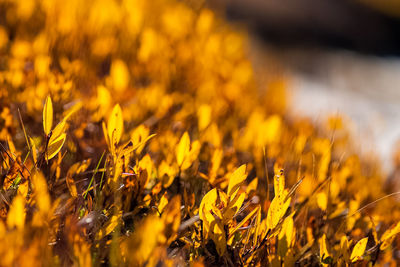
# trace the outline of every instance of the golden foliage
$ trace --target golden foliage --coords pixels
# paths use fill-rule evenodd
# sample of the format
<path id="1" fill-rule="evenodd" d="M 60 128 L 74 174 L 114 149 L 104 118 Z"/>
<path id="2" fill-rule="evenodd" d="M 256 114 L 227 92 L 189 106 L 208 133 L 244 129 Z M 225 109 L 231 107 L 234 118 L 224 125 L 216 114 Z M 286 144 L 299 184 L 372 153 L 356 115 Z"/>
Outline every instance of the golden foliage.
<path id="1" fill-rule="evenodd" d="M 182 265 L 205 266 L 263 266 L 336 264 L 342 266 L 358 263 L 395 264 L 399 248 L 400 206 L 385 186 L 382 174 L 375 160 L 356 153 L 344 122 L 338 117 L 328 118 L 327 123 L 316 126 L 306 119 L 291 115 L 285 97 L 285 80 L 272 78 L 265 93 L 256 88 L 251 65 L 246 56 L 246 41 L 242 34 L 234 31 L 202 1 L 153 0 L 115 0 L 68 1 L 0 0 L 0 266 L 48 265 L 77 266 L 171 266 Z"/>

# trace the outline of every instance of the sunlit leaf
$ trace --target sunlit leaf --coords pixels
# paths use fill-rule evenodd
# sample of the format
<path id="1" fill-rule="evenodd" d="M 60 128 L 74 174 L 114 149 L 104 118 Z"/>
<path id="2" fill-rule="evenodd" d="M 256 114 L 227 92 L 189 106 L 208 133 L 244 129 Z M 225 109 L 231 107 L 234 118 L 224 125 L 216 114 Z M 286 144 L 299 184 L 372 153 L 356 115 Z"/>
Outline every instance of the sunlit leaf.
<path id="1" fill-rule="evenodd" d="M 214 216 L 212 216 L 211 211 L 214 208 L 212 207 L 216 202 L 218 197 L 217 194 L 217 189 L 212 189 L 203 197 L 199 207 L 199 216 L 202 221 L 203 221 L 204 229 L 204 235 L 207 236 L 209 229 L 210 224 L 215 220 Z"/>
<path id="2" fill-rule="evenodd" d="M 119 143 L 123 130 L 123 120 L 121 106 L 118 104 L 114 106 L 114 107 L 109 118 L 107 126 L 108 134 L 108 139 L 111 145 L 113 146 Z"/>
<path id="3" fill-rule="evenodd" d="M 57 140 L 64 132 L 65 134 L 66 128 L 67 130 L 67 125 L 65 121 L 63 119 L 61 122 L 56 125 L 52 132 L 52 134 L 49 141 L 49 144 L 54 142 L 54 140 Z"/>
<path id="4" fill-rule="evenodd" d="M 168 203 L 168 200 L 165 193 L 161 198 L 159 202 L 158 209 L 159 213 L 162 213 L 165 207 Z"/>
<path id="5" fill-rule="evenodd" d="M 257 191 L 258 182 L 258 178 L 257 177 L 253 179 L 248 185 L 246 189 L 246 193 L 248 194 L 252 192 L 253 191 Z"/>
<path id="6" fill-rule="evenodd" d="M 74 104 L 74 105 L 64 112 L 64 116 L 63 121 L 68 121 L 70 117 L 80 109 L 81 109 L 83 105 L 81 101 L 78 101 L 78 102 Z"/>
<path id="7" fill-rule="evenodd" d="M 254 232 L 253 241 L 253 246 L 255 247 L 257 244 L 259 239 L 259 235 L 261 231 L 265 229 L 262 229 L 261 220 L 261 216 L 262 216 L 261 212 L 261 208 L 259 208 L 256 215 L 255 227 L 256 227 Z"/>
<path id="8" fill-rule="evenodd" d="M 176 234 L 180 225 L 181 221 L 181 199 L 180 195 L 175 195 L 171 200 L 166 206 L 164 211 L 162 215 L 162 218 L 164 222 L 164 234 L 167 239 L 167 245 L 171 242 L 176 238 Z"/>
<path id="9" fill-rule="evenodd" d="M 354 247 L 351 254 L 350 258 L 351 262 L 355 262 L 361 259 L 365 251 L 367 245 L 368 239 L 368 237 L 366 237 L 357 242 Z"/>
<path id="10" fill-rule="evenodd" d="M 182 166 L 184 159 L 188 156 L 190 148 L 190 140 L 189 135 L 186 131 L 182 136 L 177 146 L 176 152 L 176 156 L 177 162 L 179 166 Z"/>
<path id="11" fill-rule="evenodd" d="M 283 173 L 283 170 L 275 170 L 274 183 L 274 188 L 275 196 L 280 196 L 285 188 L 285 177 Z"/>
<path id="12" fill-rule="evenodd" d="M 177 165 L 169 165 L 167 162 L 163 161 L 162 161 L 158 168 L 160 168 L 158 170 L 161 180 L 162 178 L 163 186 L 164 188 L 168 188 L 172 183 L 176 176 L 178 172 L 178 167 L 173 167 Z"/>
<path id="13" fill-rule="evenodd" d="M 279 242 L 278 243 L 278 253 L 281 257 L 285 257 L 289 249 L 292 245 L 292 243 L 294 239 L 294 231 L 295 231 L 294 227 L 293 216 L 289 216 L 287 217 L 286 217 L 282 224 L 281 230 L 280 231 L 278 235 Z"/>
<path id="14" fill-rule="evenodd" d="M 121 218 L 121 214 L 116 214 L 118 215 L 113 215 L 106 224 L 97 234 L 96 239 L 99 240 L 108 235 L 115 229 L 120 222 Z"/>
<path id="15" fill-rule="evenodd" d="M 235 214 L 236 215 L 238 213 L 245 199 L 246 195 L 245 193 L 240 193 L 242 194 L 237 194 L 234 199 L 230 200 L 228 205 L 224 214 L 224 220 L 227 221 L 231 220 Z"/>
<path id="16" fill-rule="evenodd" d="M 246 166 L 247 165 L 243 164 L 231 174 L 229 178 L 229 182 L 227 194 L 229 195 L 231 199 L 233 199 L 238 191 L 240 186 L 246 178 L 247 176 L 245 172 L 246 172 Z"/>
<path id="17" fill-rule="evenodd" d="M 148 138 L 150 131 L 150 129 L 142 124 L 141 124 L 132 132 L 131 136 L 131 140 L 133 144 L 136 148 L 137 145 L 137 153 L 139 153 L 143 150 L 144 146 L 144 144 L 143 142 Z"/>
<path id="18" fill-rule="evenodd" d="M 111 146 L 109 137 L 107 127 L 104 121 L 102 122 L 102 126 L 104 137 L 109 148 Z"/>
<path id="19" fill-rule="evenodd" d="M 73 180 L 72 175 L 67 175 L 66 180 L 67 186 L 70 192 L 71 196 L 75 198 L 76 196 L 77 198 L 78 194 L 74 179 Z"/>
<path id="20" fill-rule="evenodd" d="M 321 192 L 316 195 L 318 207 L 322 210 L 326 210 L 327 206 L 327 202 L 328 202 L 326 193 L 325 192 Z"/>
<path id="21" fill-rule="evenodd" d="M 73 178 L 73 175 L 82 173 L 83 172 L 89 167 L 91 163 L 91 159 L 87 160 L 85 160 L 81 162 L 78 162 L 72 165 L 69 169 L 67 173 L 66 181 L 67 185 L 68 188 L 72 197 L 77 197 L 78 194 L 75 182 Z"/>
<path id="22" fill-rule="evenodd" d="M 325 264 L 329 264 L 332 262 L 332 258 L 331 254 L 328 249 L 327 245 L 326 236 L 324 233 L 323 235 L 319 240 L 320 253 L 320 257 L 321 263 Z"/>
<path id="23" fill-rule="evenodd" d="M 400 233 L 400 222 L 393 227 L 384 232 L 384 233 L 381 238 L 382 245 L 380 247 L 381 250 L 385 250 L 386 248 L 390 246 L 394 239 L 397 234 Z"/>
<path id="24" fill-rule="evenodd" d="M 53 109 L 52 102 L 50 96 L 47 96 L 43 110 L 43 128 L 46 135 L 50 135 L 49 134 L 52 128 L 53 120 Z"/>
<path id="25" fill-rule="evenodd" d="M 347 235 L 343 235 L 340 242 L 340 248 L 341 254 L 344 259 L 346 262 L 350 260 L 349 247 L 350 249 L 351 241 L 349 243 L 349 241 L 346 236 Z"/>
<path id="26" fill-rule="evenodd" d="M 46 155 L 46 159 L 47 161 L 53 158 L 61 149 L 66 139 L 66 135 L 67 134 L 63 133 L 56 139 L 54 141 L 53 139 L 51 143 L 49 142 Z"/>
<path id="27" fill-rule="evenodd" d="M 37 160 L 37 150 L 36 145 L 34 141 L 30 136 L 29 139 L 29 140 L 32 152 L 33 159 L 35 164 L 36 164 Z"/>
<path id="28" fill-rule="evenodd" d="M 269 229 L 274 229 L 278 224 L 284 216 L 286 212 L 289 207 L 291 199 L 289 197 L 284 203 L 284 199 L 286 195 L 287 194 L 283 194 L 275 197 L 272 201 L 268 210 L 267 217 L 267 224 Z"/>
<path id="29" fill-rule="evenodd" d="M 211 121 L 211 114 L 212 110 L 210 106 L 204 104 L 199 107 L 197 112 L 198 118 L 198 126 L 200 131 L 204 130 L 210 123 Z"/>

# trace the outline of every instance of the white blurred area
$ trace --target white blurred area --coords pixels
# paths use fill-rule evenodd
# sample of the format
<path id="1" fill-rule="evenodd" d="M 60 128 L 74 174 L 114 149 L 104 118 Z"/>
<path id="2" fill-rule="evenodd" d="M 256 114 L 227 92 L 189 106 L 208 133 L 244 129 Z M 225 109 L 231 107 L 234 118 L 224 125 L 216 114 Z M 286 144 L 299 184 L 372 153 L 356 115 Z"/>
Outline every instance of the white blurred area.
<path id="1" fill-rule="evenodd" d="M 262 62 L 275 62 L 280 65 L 278 72 L 289 78 L 290 111 L 294 114 L 311 118 L 316 124 L 321 123 L 330 115 L 341 115 L 350 122 L 350 128 L 355 148 L 362 153 L 375 154 L 382 162 L 383 170 L 387 172 L 393 171 L 394 166 L 392 158 L 400 138 L 400 58 L 386 58 L 363 55 L 352 52 L 337 50 L 316 50 L 310 49 L 282 50 L 266 46 L 262 52 L 251 52 L 256 71 L 260 72 L 259 68 L 272 68 Z M 259 51 L 261 44 L 254 40 L 251 45 L 254 50 Z"/>

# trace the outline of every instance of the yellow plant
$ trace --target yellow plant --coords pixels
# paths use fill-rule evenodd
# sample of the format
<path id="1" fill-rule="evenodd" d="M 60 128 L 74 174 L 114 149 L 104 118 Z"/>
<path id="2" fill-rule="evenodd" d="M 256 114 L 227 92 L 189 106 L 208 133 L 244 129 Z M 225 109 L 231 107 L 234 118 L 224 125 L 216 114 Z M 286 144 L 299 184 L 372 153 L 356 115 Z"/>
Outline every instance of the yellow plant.
<path id="1" fill-rule="evenodd" d="M 265 91 L 258 88 L 250 62 L 246 55 L 247 42 L 244 33 L 232 30 L 221 15 L 212 11 L 204 1 L 153 0 L 109 0 L 71 1 L 0 0 L 0 266 L 85 266 L 89 265 L 136 266 L 265 266 L 378 264 L 396 265 L 400 226 L 400 207 L 393 189 L 385 185 L 385 177 L 376 158 L 360 154 L 355 148 L 345 122 L 338 116 L 328 118 L 326 123 L 315 125 L 310 120 L 293 115 L 285 98 L 285 78 L 268 77 Z"/>

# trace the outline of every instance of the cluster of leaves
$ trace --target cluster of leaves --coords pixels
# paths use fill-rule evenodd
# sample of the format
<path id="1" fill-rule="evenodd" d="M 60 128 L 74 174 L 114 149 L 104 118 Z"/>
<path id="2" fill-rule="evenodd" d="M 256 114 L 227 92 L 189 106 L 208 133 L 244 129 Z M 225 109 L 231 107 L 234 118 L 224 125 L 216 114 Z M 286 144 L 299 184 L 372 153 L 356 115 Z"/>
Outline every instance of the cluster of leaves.
<path id="1" fill-rule="evenodd" d="M 376 160 L 356 154 L 343 121 L 333 116 L 317 127 L 306 119 L 291 115 L 285 101 L 285 82 L 279 78 L 268 78 L 265 90 L 259 90 L 254 81 L 253 72 L 245 53 L 246 43 L 242 33 L 234 32 L 201 1 L 147 0 L 93 0 L 89 1 L 29 0 L 0 0 L 0 142 L 1 146 L 0 189 L 0 266 L 47 265 L 130 265 L 137 266 L 214 265 L 249 266 L 311 264 L 396 263 L 399 259 L 400 206 L 385 187 L 384 180 Z"/>

